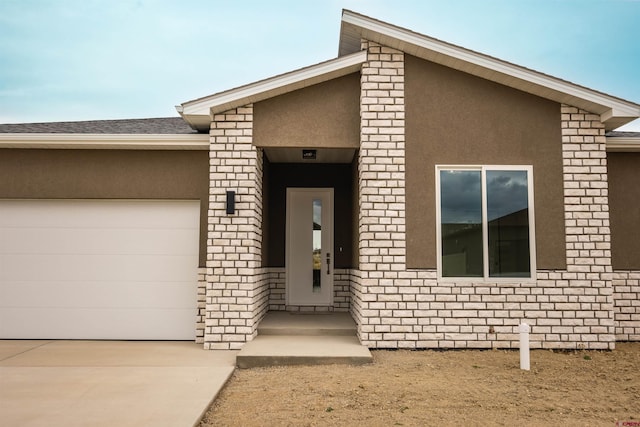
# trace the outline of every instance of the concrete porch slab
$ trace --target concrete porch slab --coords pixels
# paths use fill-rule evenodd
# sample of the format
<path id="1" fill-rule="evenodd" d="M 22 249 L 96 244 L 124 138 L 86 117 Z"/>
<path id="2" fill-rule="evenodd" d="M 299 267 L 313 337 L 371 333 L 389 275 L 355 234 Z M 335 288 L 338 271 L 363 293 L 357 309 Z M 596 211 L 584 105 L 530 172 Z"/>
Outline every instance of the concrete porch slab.
<path id="1" fill-rule="evenodd" d="M 361 344 L 356 336 L 327 336 L 279 335 L 265 335 L 256 337 L 253 341 L 246 343 L 237 355 L 236 361 L 238 368 L 248 368 L 270 366 L 295 365 L 338 364 L 350 364 L 357 365 L 371 363 L 373 359 L 369 349 Z"/>

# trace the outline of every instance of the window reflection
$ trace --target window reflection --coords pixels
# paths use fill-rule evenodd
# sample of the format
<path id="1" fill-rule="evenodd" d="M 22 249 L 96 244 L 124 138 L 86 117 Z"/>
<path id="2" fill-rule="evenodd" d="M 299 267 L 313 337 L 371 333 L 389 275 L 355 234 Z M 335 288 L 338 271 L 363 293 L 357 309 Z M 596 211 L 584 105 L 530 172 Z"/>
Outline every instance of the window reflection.
<path id="1" fill-rule="evenodd" d="M 313 292 L 320 292 L 321 288 L 322 251 L 322 201 L 318 198 L 313 200 L 312 240 L 312 251 L 313 281 L 312 279 Z"/>
<path id="2" fill-rule="evenodd" d="M 482 202 L 481 185 L 481 171 L 464 171 L 444 170 L 440 172 L 442 259 L 442 277 L 483 277 Z"/>
<path id="3" fill-rule="evenodd" d="M 486 171 L 487 191 L 488 241 L 489 269 L 489 276 L 496 277 L 504 276 L 511 277 L 530 277 L 530 272 L 528 192 L 526 171 Z"/>

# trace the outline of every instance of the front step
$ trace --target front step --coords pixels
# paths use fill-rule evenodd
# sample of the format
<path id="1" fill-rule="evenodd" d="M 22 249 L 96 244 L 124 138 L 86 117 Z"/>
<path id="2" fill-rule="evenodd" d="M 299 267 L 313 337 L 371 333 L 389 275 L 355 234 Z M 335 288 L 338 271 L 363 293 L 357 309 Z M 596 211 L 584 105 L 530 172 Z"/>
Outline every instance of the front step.
<path id="1" fill-rule="evenodd" d="M 360 365 L 373 362 L 373 358 L 368 348 L 360 344 L 356 336 L 330 336 L 306 335 L 259 335 L 252 341 L 245 344 L 236 357 L 236 363 L 239 368 L 247 368 L 271 366 L 296 365 L 344 364 Z"/>
<path id="2" fill-rule="evenodd" d="M 336 364 L 349 364 L 358 365 L 372 362 L 373 358 L 367 347 L 361 345 L 356 335 L 357 329 L 354 321 L 348 313 L 306 314 L 282 312 L 268 312 L 258 327 L 258 336 L 252 341 L 245 344 L 237 355 L 236 363 L 239 368 L 291 365 Z"/>
<path id="3" fill-rule="evenodd" d="M 309 336 L 313 335 L 336 336 L 356 336 L 357 332 L 356 324 L 348 313 L 344 312 L 320 313 L 311 313 L 269 312 L 260 323 L 258 326 L 258 335 L 305 335 Z"/>

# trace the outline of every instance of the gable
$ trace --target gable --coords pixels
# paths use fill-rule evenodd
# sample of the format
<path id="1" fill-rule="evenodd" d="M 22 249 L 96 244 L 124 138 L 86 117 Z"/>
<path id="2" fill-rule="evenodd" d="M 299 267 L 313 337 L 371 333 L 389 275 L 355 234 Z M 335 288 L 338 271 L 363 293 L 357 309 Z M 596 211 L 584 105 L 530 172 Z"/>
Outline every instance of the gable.
<path id="1" fill-rule="evenodd" d="M 435 166 L 451 164 L 460 165 L 496 164 L 533 165 L 536 204 L 545 208 L 536 211 L 536 226 L 546 232 L 538 234 L 538 266 L 542 268 L 564 268 L 565 256 L 563 203 L 560 107 L 558 103 L 405 54 L 406 159 L 407 207 L 407 264 L 411 267 L 434 268 L 436 260 L 435 247 L 436 214 L 434 209 L 435 193 Z"/>
<path id="2" fill-rule="evenodd" d="M 254 145 L 262 147 L 298 148 L 310 145 L 319 148 L 359 148 L 359 118 L 360 77 L 357 72 L 348 75 L 271 98 L 254 104 Z"/>

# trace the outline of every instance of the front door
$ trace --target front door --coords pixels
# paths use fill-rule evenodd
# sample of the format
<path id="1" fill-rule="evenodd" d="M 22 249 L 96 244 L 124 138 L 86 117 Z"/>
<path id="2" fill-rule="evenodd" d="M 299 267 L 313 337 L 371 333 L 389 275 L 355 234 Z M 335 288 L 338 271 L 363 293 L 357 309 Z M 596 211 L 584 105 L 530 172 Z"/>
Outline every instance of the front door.
<path id="1" fill-rule="evenodd" d="M 288 305 L 301 305 L 328 306 L 333 304 L 333 189 L 327 188 L 287 188 L 287 195 L 286 293 Z"/>

